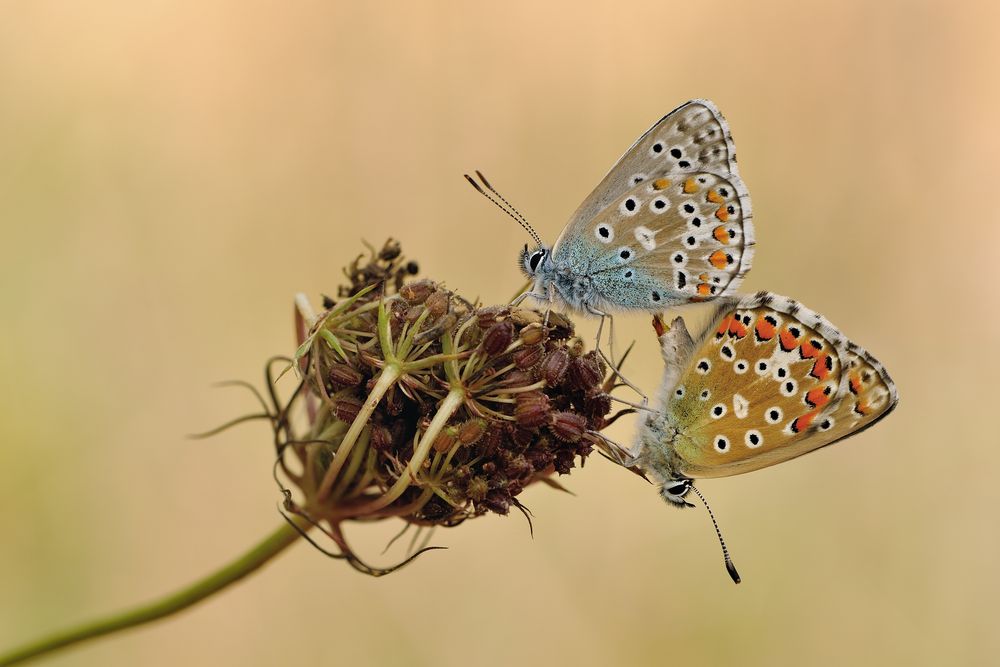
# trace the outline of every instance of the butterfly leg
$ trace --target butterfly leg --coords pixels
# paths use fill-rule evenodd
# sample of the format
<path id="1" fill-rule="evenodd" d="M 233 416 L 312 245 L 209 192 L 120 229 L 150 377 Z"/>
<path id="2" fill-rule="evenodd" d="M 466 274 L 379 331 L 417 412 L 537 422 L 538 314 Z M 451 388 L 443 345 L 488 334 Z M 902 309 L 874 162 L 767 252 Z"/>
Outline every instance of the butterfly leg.
<path id="1" fill-rule="evenodd" d="M 606 457 L 625 468 L 633 468 L 638 462 L 638 457 L 628 448 L 615 441 L 610 439 L 605 435 L 596 431 L 588 431 L 599 441 L 598 448 Z"/>
<path id="2" fill-rule="evenodd" d="M 637 393 L 642 399 L 642 404 L 638 405 L 627 402 L 612 396 L 611 398 L 620 402 L 625 403 L 642 410 L 648 410 L 648 397 L 633 383 L 622 374 L 617 366 L 612 360 L 614 356 L 613 344 L 614 334 L 614 321 L 611 315 L 598 310 L 587 304 L 586 311 L 590 314 L 600 318 L 595 343 L 595 349 L 599 355 L 621 382 Z M 612 358 L 609 358 L 602 350 L 600 344 L 605 319 L 609 320 L 609 344 Z"/>
<path id="3" fill-rule="evenodd" d="M 547 302 L 550 300 L 548 295 L 543 293 L 539 293 L 528 291 L 520 294 L 511 301 L 509 305 L 513 307 L 519 306 L 526 298 L 531 297 L 543 302 Z"/>

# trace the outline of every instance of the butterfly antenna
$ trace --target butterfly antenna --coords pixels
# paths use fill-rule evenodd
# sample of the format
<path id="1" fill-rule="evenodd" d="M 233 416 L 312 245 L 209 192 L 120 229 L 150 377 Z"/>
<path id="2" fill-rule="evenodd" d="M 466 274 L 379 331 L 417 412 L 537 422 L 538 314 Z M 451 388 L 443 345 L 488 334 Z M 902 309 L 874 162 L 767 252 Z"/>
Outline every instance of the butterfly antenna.
<path id="1" fill-rule="evenodd" d="M 496 196 L 521 220 L 526 224 L 528 224 L 526 219 L 510 202 L 505 199 L 499 191 L 490 184 L 481 171 L 477 170 L 475 172 L 484 186 Z"/>
<path id="2" fill-rule="evenodd" d="M 704 497 L 701 493 L 695 486 L 691 485 L 689 488 L 698 496 L 708 512 L 714 527 L 723 552 L 726 569 L 733 581 L 737 584 L 741 583 L 741 578 L 732 561 L 715 517 L 709 505 Z"/>
<path id="3" fill-rule="evenodd" d="M 490 192 L 485 191 L 474 179 L 467 174 L 464 174 L 465 179 L 482 195 L 488 199 L 502 211 L 513 219 L 527 231 L 532 238 L 536 245 L 541 246 L 542 242 L 540 237 L 522 215 L 493 188 L 477 169 L 476 173 Z M 489 192 L 495 194 L 506 206 L 489 194 Z"/>

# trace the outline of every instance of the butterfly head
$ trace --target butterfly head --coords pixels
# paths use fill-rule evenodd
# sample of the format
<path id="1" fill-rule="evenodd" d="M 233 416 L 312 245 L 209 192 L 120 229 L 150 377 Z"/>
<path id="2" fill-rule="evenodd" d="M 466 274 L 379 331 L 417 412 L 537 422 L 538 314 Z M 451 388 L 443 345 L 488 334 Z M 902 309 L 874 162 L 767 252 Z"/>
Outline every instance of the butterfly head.
<path id="1" fill-rule="evenodd" d="M 529 279 L 534 280 L 548 269 L 551 249 L 541 244 L 534 249 L 529 249 L 529 245 L 525 245 L 521 255 L 521 267 L 523 272 Z"/>
<path id="2" fill-rule="evenodd" d="M 688 479 L 675 479 L 666 481 L 661 488 L 661 496 L 669 503 L 681 507 L 693 507 L 693 505 L 685 500 L 685 496 L 692 490 L 692 480 Z"/>

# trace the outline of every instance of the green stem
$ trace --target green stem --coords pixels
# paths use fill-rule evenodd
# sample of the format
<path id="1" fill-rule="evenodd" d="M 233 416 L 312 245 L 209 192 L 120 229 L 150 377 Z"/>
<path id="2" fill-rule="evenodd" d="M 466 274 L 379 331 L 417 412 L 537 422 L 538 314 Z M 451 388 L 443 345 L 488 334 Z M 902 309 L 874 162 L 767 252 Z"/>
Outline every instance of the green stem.
<path id="1" fill-rule="evenodd" d="M 379 510 L 389 505 L 401 496 L 404 491 L 415 481 L 423 464 L 426 459 L 435 440 L 448 421 L 462 405 L 465 399 L 465 391 L 460 387 L 451 389 L 440 404 L 434 417 L 415 448 L 409 463 L 403 472 L 390 489 L 376 499 L 357 508 L 352 508 L 352 513 L 363 514 Z"/>
<path id="2" fill-rule="evenodd" d="M 169 616 L 185 609 L 233 584 L 257 570 L 302 536 L 296 526 L 305 532 L 311 527 L 307 521 L 299 517 L 291 517 L 296 525 L 285 524 L 243 555 L 210 575 L 179 591 L 142 606 L 53 634 L 0 655 L 0 667 L 21 663 L 64 647 L 154 621 Z"/>

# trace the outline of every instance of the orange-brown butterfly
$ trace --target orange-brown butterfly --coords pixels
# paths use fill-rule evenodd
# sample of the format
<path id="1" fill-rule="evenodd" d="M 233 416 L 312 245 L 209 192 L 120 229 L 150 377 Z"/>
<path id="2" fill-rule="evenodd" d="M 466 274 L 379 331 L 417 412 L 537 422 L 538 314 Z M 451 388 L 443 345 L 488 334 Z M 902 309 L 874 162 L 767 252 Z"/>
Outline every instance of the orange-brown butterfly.
<path id="1" fill-rule="evenodd" d="M 661 495 L 670 505 L 691 506 L 684 498 L 691 490 L 700 496 L 692 480 L 740 474 L 780 463 L 834 443 L 874 425 L 897 405 L 897 389 L 884 367 L 870 354 L 849 340 L 824 317 L 787 298 L 762 291 L 752 296 L 720 298 L 708 329 L 693 340 L 680 317 L 667 328 L 659 324 L 661 349 L 666 366 L 660 389 L 660 409 L 642 418 L 635 455 L 626 465 L 646 472 L 661 485 Z M 736 583 L 740 579 L 722 543 L 727 568 Z"/>

